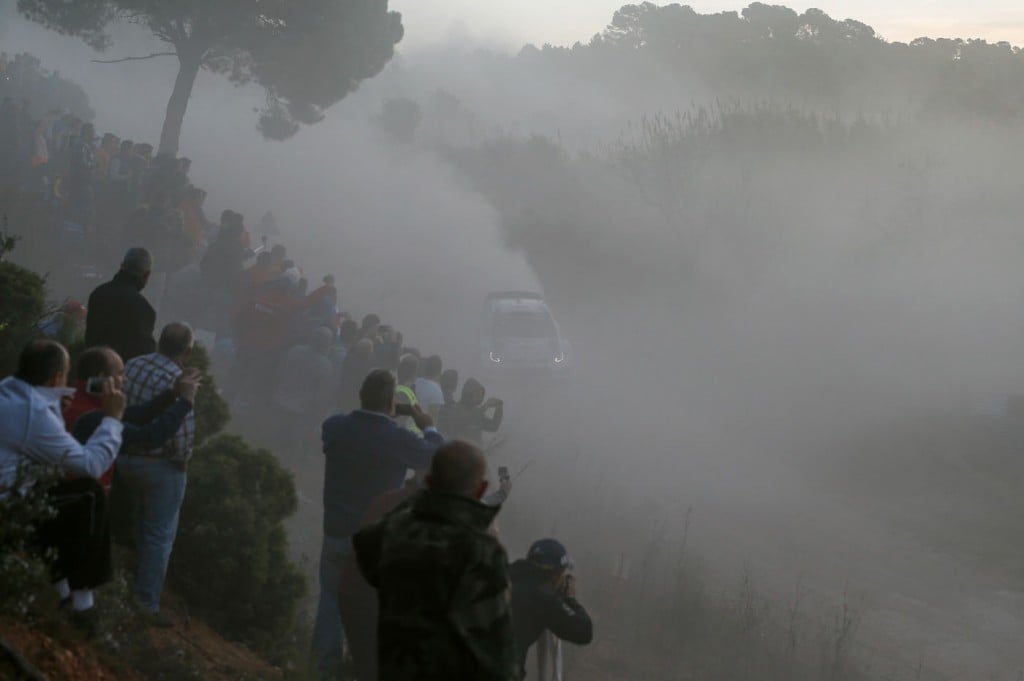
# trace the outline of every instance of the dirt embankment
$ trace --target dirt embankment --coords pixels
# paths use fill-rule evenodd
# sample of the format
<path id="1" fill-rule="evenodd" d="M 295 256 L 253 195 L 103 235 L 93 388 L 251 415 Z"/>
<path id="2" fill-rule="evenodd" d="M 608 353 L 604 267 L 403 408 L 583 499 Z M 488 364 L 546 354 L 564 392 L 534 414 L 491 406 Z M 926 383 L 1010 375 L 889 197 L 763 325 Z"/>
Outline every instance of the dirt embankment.
<path id="1" fill-rule="evenodd" d="M 183 616 L 176 612 L 167 612 L 175 621 L 175 627 L 165 629 L 153 628 L 148 631 L 148 645 L 141 665 L 132 663 L 119 654 L 104 649 L 104 644 L 90 642 L 61 631 L 49 632 L 49 627 L 37 627 L 15 619 L 0 619 L 0 639 L 43 678 L 52 681 L 101 681 L 105 679 L 121 681 L 138 681 L 162 674 L 164 678 L 177 678 L 183 673 L 211 681 L 236 681 L 240 678 L 259 679 L 280 679 L 283 673 L 242 645 L 226 640 L 203 623 Z M 0 655 L 0 679 L 27 678 L 7 651 Z"/>

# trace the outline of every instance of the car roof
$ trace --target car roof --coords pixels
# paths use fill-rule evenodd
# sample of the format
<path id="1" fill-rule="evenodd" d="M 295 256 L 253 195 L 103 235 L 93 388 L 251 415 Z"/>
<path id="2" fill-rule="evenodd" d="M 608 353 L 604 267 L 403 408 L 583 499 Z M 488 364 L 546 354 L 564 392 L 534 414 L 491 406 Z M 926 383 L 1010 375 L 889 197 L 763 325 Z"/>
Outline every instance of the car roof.
<path id="1" fill-rule="evenodd" d="M 524 299 L 502 298 L 488 300 L 489 307 L 495 312 L 502 314 L 521 314 L 546 315 L 550 314 L 547 306 L 544 301 L 538 298 Z"/>
<path id="2" fill-rule="evenodd" d="M 528 300 L 542 300 L 543 297 L 538 293 L 534 292 L 518 291 L 498 291 L 496 292 L 492 292 L 486 297 L 486 302 L 490 302 L 493 300 L 505 299 Z"/>

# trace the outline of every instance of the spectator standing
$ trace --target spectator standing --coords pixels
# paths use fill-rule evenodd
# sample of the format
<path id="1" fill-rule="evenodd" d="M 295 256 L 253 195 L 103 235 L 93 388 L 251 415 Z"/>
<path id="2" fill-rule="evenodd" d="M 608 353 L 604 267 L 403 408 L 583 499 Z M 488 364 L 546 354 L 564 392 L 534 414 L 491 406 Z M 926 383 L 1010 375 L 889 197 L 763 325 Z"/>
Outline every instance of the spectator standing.
<path id="1" fill-rule="evenodd" d="M 459 376 L 457 371 L 453 369 L 447 369 L 443 371 L 439 380 L 439 385 L 441 389 L 445 406 L 451 405 L 456 402 L 455 394 L 457 390 L 459 381 Z"/>
<path id="2" fill-rule="evenodd" d="M 422 361 L 420 367 L 420 377 L 416 379 L 414 386 L 416 396 L 422 408 L 434 418 L 438 419 L 441 408 L 445 403 L 444 395 L 442 391 L 440 383 L 443 367 L 442 359 L 437 355 L 431 355 Z"/>
<path id="3" fill-rule="evenodd" d="M 245 232 L 243 217 L 231 211 L 226 211 L 217 235 L 202 261 L 201 268 L 204 282 L 216 295 L 229 298 L 240 281 L 248 251 L 242 242 Z"/>
<path id="4" fill-rule="evenodd" d="M 78 136 L 71 138 L 69 152 L 69 170 L 67 182 L 68 205 L 71 218 L 83 228 L 88 235 L 92 233 L 95 206 L 94 185 L 95 174 L 98 163 L 95 150 L 95 131 L 92 124 L 86 123 L 81 126 Z"/>
<path id="5" fill-rule="evenodd" d="M 338 607 L 345 635 L 347 650 L 352 659 L 355 677 L 359 681 L 364 679 L 377 680 L 377 635 L 378 613 L 377 594 L 360 573 L 355 555 L 351 551 L 342 561 L 338 599 Z M 407 480 L 403 489 L 386 492 L 372 502 L 361 523 L 361 529 L 381 521 L 389 512 L 423 489 L 421 476 L 417 475 Z"/>
<path id="6" fill-rule="evenodd" d="M 272 256 L 268 251 L 262 251 L 257 256 L 254 264 L 242 272 L 241 279 L 241 289 L 238 294 L 243 297 L 249 297 L 259 287 L 271 282 L 275 276 L 273 271 Z"/>
<path id="7" fill-rule="evenodd" d="M 324 679 L 339 674 L 342 657 L 342 628 L 337 604 L 341 564 L 345 556 L 352 553 L 351 539 L 372 501 L 384 492 L 401 489 L 408 469 L 420 470 L 427 467 L 434 453 L 444 442 L 428 415 L 415 409 L 416 424 L 424 433 L 422 438 L 398 426 L 393 420 L 396 383 L 394 375 L 385 370 L 374 370 L 367 376 L 360 390 L 361 408 L 349 414 L 337 414 L 326 420 L 322 428 L 323 449 L 325 456 L 323 543 L 319 566 L 320 594 L 312 641 L 317 670 Z"/>
<path id="8" fill-rule="evenodd" d="M 101 285 L 92 292 L 88 301 L 85 339 L 87 347 L 109 346 L 126 361 L 153 352 L 156 346 L 153 336 L 156 318 L 155 310 L 141 292 L 148 283 L 153 263 L 151 253 L 143 248 L 131 248 L 126 252 L 119 271 L 110 282 Z"/>
<path id="9" fill-rule="evenodd" d="M 336 375 L 340 382 L 342 366 L 358 335 L 358 327 L 356 323 L 349 319 L 344 319 L 339 326 L 337 341 L 332 346 L 329 356 L 334 366 Z"/>
<path id="10" fill-rule="evenodd" d="M 592 622 L 587 612 L 576 599 L 575 580 L 570 573 L 571 561 L 563 545 L 555 539 L 541 539 L 531 546 L 525 560 L 516 561 L 509 569 L 512 583 L 511 605 L 517 653 L 518 679 L 526 678 L 525 664 L 528 651 L 544 631 L 549 631 L 558 639 L 581 645 L 590 644 L 593 634 Z"/>
<path id="11" fill-rule="evenodd" d="M 479 502 L 487 488 L 485 460 L 481 451 L 466 441 L 452 441 L 436 452 L 427 477 L 427 489 L 376 524 L 355 534 L 353 544 L 363 576 L 377 589 L 379 606 L 378 659 L 380 681 L 440 681 L 444 680 L 509 681 L 515 677 L 515 647 L 508 595 L 510 586 L 506 552 L 489 530 L 499 509 Z"/>
<path id="12" fill-rule="evenodd" d="M 374 347 L 376 366 L 396 371 L 402 355 L 403 335 L 390 326 L 380 325 L 377 329 L 377 336 Z"/>
<path id="13" fill-rule="evenodd" d="M 380 317 L 372 312 L 363 317 L 358 335 L 359 339 L 369 339 L 374 342 L 377 338 L 379 329 L 381 322 Z"/>
<path id="14" fill-rule="evenodd" d="M 440 421 L 445 430 L 452 437 L 465 439 L 478 445 L 482 444 L 483 432 L 495 432 L 500 428 L 503 418 L 503 402 L 495 397 L 484 401 L 485 389 L 477 380 L 470 378 L 464 384 L 459 402 L 443 407 Z"/>
<path id="15" fill-rule="evenodd" d="M 116 135 L 107 132 L 103 136 L 99 146 L 95 153 L 96 161 L 95 178 L 104 182 L 109 178 L 110 166 L 111 161 L 118 151 L 120 143 Z"/>
<path id="16" fill-rule="evenodd" d="M 134 154 L 133 152 L 134 144 L 133 140 L 125 140 L 120 143 L 119 151 L 111 157 L 108 168 L 107 179 L 117 187 L 116 193 L 123 196 L 130 191 L 130 185 L 133 175 Z"/>
<path id="17" fill-rule="evenodd" d="M 360 403 L 359 393 L 364 380 L 375 367 L 373 343 L 369 338 L 362 338 L 353 345 L 342 363 L 339 390 L 339 407 L 342 412 L 349 412 L 359 407 Z"/>
<path id="18" fill-rule="evenodd" d="M 50 492 L 58 515 L 41 523 L 39 534 L 42 545 L 56 549 L 57 556 L 53 576 L 61 600 L 69 599 L 73 612 L 81 614 L 93 610 L 93 590 L 112 578 L 110 537 L 105 494 L 96 479 L 110 467 L 121 445 L 125 396 L 109 382 L 104 383 L 101 404 L 102 418 L 92 434 L 84 444 L 80 444 L 66 431 L 62 416 L 62 402 L 74 391 L 66 388 L 70 360 L 64 347 L 52 340 L 37 340 L 28 344 L 21 353 L 16 374 L 0 381 L 0 495 L 21 493 L 34 483 L 23 478 L 25 466 L 33 463 L 59 467 L 63 473 L 80 477 L 58 483 Z M 83 623 L 89 625 L 89 614 L 82 614 Z"/>
<path id="19" fill-rule="evenodd" d="M 169 442 L 161 448 L 121 457 L 118 466 L 118 479 L 133 500 L 137 558 L 134 596 L 140 608 L 152 614 L 154 623 L 162 624 L 166 621 L 159 617 L 161 593 L 177 529 L 179 514 L 187 483 L 187 462 L 191 458 L 195 431 L 194 414 L 189 414 Z M 191 352 L 194 340 L 192 329 L 183 323 L 171 323 L 162 330 L 157 352 L 132 359 L 126 366 L 126 394 L 130 404 L 141 404 L 172 388 L 184 372 L 183 365 Z"/>
<path id="20" fill-rule="evenodd" d="M 208 226 L 203 207 L 207 195 L 205 191 L 189 184 L 185 190 L 185 196 L 181 206 L 183 225 L 183 232 L 188 248 L 190 261 L 198 258 L 205 244 L 205 236 Z"/>
<path id="21" fill-rule="evenodd" d="M 102 400 L 101 386 L 109 380 L 117 390 L 123 390 L 124 380 L 124 363 L 117 353 L 105 346 L 86 349 L 78 359 L 75 372 L 77 377 L 74 386 L 75 391 L 63 413 L 66 428 L 81 442 L 85 442 L 100 423 Z M 145 403 L 126 407 L 123 418 L 122 448 L 138 443 L 152 442 L 151 447 L 162 445 L 180 426 L 185 416 L 191 409 L 191 398 L 185 384 L 185 376 L 171 389 Z M 105 490 L 109 492 L 113 467 L 98 478 Z M 186 398 L 176 404 L 178 396 Z"/>
<path id="22" fill-rule="evenodd" d="M 333 387 L 334 368 L 328 356 L 334 335 L 329 329 L 321 327 L 314 331 L 308 344 L 294 346 L 286 354 L 273 400 L 274 406 L 279 410 L 286 425 L 284 429 L 293 440 L 303 441 L 307 432 L 312 431 L 315 423 L 320 422 L 330 410 L 330 400 Z"/>
<path id="23" fill-rule="evenodd" d="M 413 388 L 418 371 L 419 361 L 414 354 L 406 354 L 400 360 L 397 371 L 396 404 L 412 407 L 420 407 L 419 402 Z M 418 435 L 422 435 L 421 431 L 417 428 L 411 416 L 397 416 L 395 420 L 401 426 Z"/>
<path id="24" fill-rule="evenodd" d="M 49 147 L 43 129 L 43 124 L 41 121 L 35 128 L 33 133 L 32 148 L 31 166 L 36 172 L 36 176 L 45 171 L 45 167 L 49 160 Z"/>
<path id="25" fill-rule="evenodd" d="M 308 323 L 317 327 L 337 328 L 337 306 L 338 294 L 333 275 L 326 275 L 323 279 L 323 284 L 308 295 L 315 302 L 306 314 Z"/>

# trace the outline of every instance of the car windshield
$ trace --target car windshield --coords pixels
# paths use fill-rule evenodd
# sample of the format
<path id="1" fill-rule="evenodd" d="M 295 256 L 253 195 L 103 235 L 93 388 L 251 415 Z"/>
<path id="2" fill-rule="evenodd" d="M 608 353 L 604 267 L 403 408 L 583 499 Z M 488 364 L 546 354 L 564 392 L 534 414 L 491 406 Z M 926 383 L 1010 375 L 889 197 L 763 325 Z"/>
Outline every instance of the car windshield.
<path id="1" fill-rule="evenodd" d="M 516 312 L 497 316 L 494 327 L 494 337 L 499 338 L 550 338 L 556 335 L 553 321 L 550 316 L 541 312 Z"/>

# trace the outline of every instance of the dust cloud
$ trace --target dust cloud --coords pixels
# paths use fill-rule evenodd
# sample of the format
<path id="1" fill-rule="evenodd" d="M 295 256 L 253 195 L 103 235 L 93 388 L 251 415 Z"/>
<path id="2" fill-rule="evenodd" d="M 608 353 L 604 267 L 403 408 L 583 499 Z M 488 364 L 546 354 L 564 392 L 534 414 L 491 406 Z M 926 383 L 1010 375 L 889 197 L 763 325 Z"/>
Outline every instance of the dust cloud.
<path id="1" fill-rule="evenodd" d="M 653 64 L 639 79 L 626 58 L 600 51 L 592 60 L 528 48 L 515 56 L 465 42 L 404 53 L 318 124 L 287 143 L 264 143 L 248 121 L 259 94 L 201 77 L 186 120 L 181 152 L 194 160 L 194 182 L 210 191 L 209 215 L 235 207 L 253 226 L 268 209 L 276 215 L 284 242 L 314 282 L 329 272 L 338 278 L 341 306 L 357 315 L 377 311 L 424 351 L 438 351 L 470 373 L 476 368 L 473 347 L 481 301 L 490 290 L 542 289 L 577 354 L 571 374 L 549 380 L 493 382 L 490 391 L 509 398 L 509 424 L 491 456 L 522 472 L 508 510 L 510 554 L 521 552 L 534 533 L 556 532 L 576 554 L 582 579 L 600 583 L 630 561 L 633 575 L 676 550 L 683 534 L 708 563 L 709 590 L 731 582 L 747 561 L 769 594 L 784 594 L 800 574 L 826 603 L 850 590 L 864 619 L 858 655 L 902 672 L 920 662 L 933 678 L 979 678 L 1016 669 L 1021 608 L 1018 549 L 990 561 L 991 545 L 968 544 L 968 536 L 986 532 L 986 503 L 1010 510 L 1020 464 L 988 477 L 980 473 L 993 422 L 969 419 L 1005 417 L 1005 401 L 1024 386 L 1019 350 L 1024 331 L 1020 300 L 1019 160 L 1024 144 L 1019 128 L 976 118 L 912 118 L 906 101 L 884 93 L 837 111 L 806 97 L 787 107 L 761 101 L 722 103 L 710 78 Z M 163 65 L 90 65 L 86 48 L 18 21 L 3 37 L 33 51 L 89 91 L 100 129 L 141 138 L 156 131 L 172 69 Z M 376 122 L 385 99 L 417 101 L 423 117 L 413 142 L 401 142 Z M 965 438 L 962 452 L 941 453 L 956 424 L 966 420 L 977 438 Z"/>

